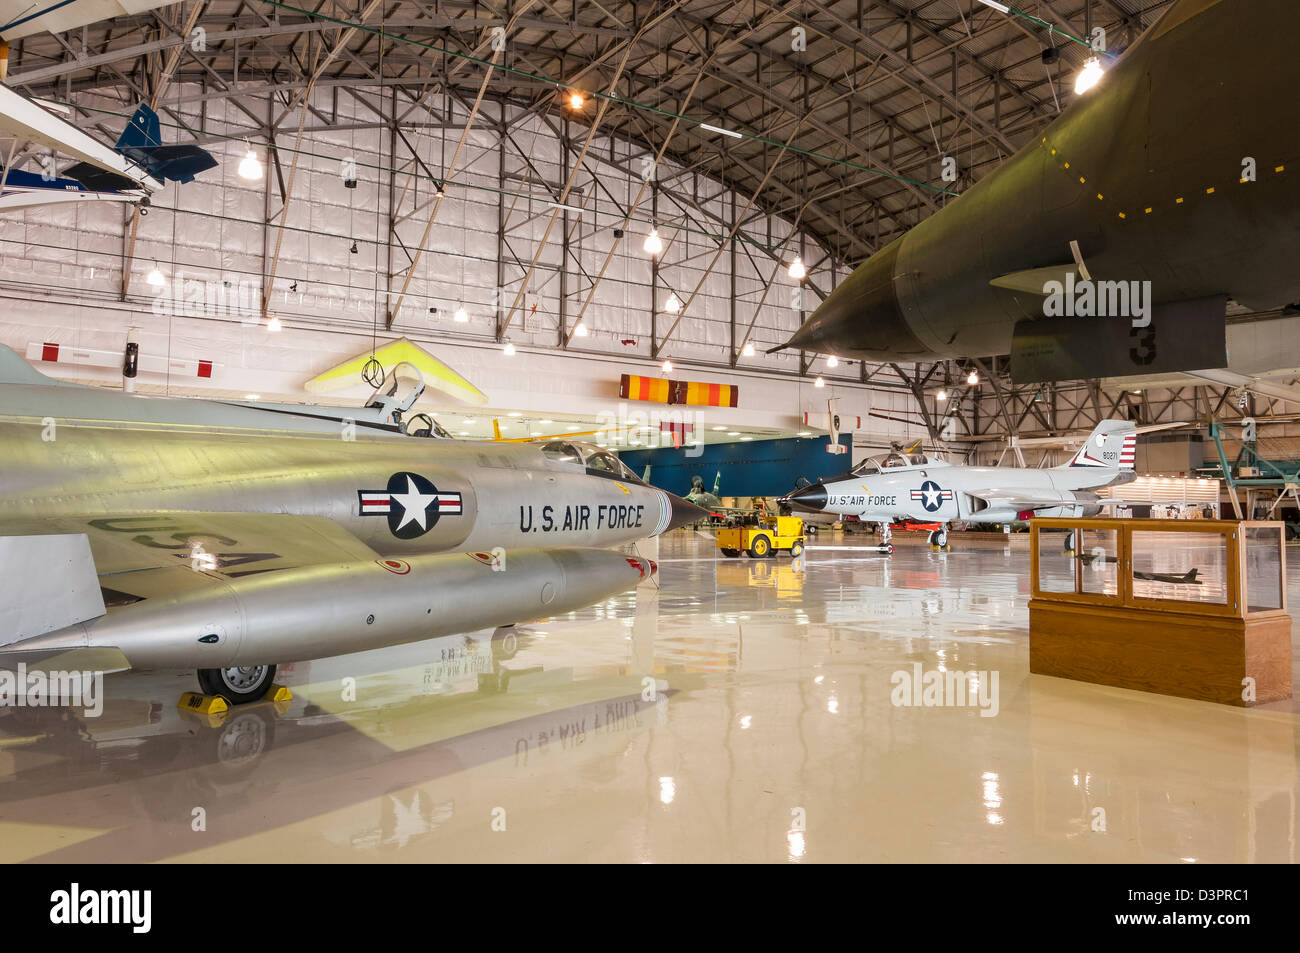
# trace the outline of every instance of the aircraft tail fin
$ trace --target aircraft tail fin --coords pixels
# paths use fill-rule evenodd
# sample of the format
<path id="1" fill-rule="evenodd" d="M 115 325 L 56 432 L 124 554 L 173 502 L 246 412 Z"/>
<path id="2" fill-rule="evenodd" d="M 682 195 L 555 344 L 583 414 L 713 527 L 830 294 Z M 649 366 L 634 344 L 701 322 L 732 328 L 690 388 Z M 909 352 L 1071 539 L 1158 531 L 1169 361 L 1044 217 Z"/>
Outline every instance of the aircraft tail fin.
<path id="1" fill-rule="evenodd" d="M 1131 472 L 1135 469 L 1136 427 L 1131 421 L 1119 420 L 1103 420 L 1094 430 L 1068 463 L 1060 468 L 1097 468 Z"/>
<path id="2" fill-rule="evenodd" d="M 138 163 L 156 178 L 164 181 L 189 182 L 199 173 L 215 167 L 219 163 L 210 153 L 195 144 L 164 145 L 161 140 L 160 121 L 155 111 L 142 103 L 134 113 L 116 143 L 115 148 L 118 153 Z"/>

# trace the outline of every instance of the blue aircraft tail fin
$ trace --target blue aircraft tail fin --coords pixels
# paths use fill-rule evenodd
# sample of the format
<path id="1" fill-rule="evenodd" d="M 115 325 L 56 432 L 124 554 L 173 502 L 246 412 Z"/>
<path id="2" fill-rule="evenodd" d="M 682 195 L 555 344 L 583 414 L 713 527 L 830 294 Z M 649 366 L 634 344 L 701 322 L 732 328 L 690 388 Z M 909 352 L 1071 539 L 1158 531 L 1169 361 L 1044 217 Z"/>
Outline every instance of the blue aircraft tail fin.
<path id="1" fill-rule="evenodd" d="M 166 181 L 189 182 L 199 173 L 217 166 L 217 160 L 208 152 L 195 144 L 162 145 L 159 116 L 145 104 L 140 104 L 116 143 L 116 151 L 140 164 L 153 176 Z"/>

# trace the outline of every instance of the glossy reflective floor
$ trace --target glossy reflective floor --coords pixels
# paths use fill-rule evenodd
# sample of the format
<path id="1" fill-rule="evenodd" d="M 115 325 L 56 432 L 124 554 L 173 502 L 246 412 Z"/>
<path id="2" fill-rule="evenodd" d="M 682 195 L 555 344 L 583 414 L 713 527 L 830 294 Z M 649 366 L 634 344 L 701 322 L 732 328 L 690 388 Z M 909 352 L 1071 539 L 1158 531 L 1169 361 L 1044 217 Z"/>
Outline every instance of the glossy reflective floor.
<path id="1" fill-rule="evenodd" d="M 1028 675 L 1027 539 L 955 535 L 952 553 L 931 554 L 921 537 L 902 538 L 892 558 L 864 551 L 866 536 L 821 535 L 798 572 L 788 560 L 719 560 L 707 535 L 678 530 L 659 549 L 661 588 L 647 587 L 581 613 L 495 634 L 490 632 L 287 667 L 279 680 L 293 689 L 292 703 L 246 707 L 213 722 L 176 710 L 178 696 L 195 685 L 192 673 L 110 675 L 101 717 L 50 709 L 0 709 L 0 861 L 593 861 L 1292 862 L 1297 855 L 1297 706 L 1293 701 L 1250 711 Z M 963 672 L 964 700 L 950 678 L 945 706 L 895 704 L 922 672 Z M 1291 571 L 1290 599 L 1300 606 L 1296 570 Z"/>

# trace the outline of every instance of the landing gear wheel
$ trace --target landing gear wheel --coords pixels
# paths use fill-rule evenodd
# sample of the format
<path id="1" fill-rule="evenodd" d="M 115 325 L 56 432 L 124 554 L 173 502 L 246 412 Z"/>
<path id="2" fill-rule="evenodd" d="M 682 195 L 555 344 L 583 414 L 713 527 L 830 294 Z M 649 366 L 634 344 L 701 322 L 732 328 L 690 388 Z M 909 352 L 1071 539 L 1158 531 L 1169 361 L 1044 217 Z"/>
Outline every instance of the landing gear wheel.
<path id="1" fill-rule="evenodd" d="M 256 666 L 238 666 L 219 669 L 199 669 L 197 673 L 201 690 L 205 695 L 222 697 L 232 704 L 243 704 L 259 700 L 266 694 L 274 680 L 277 666 L 271 665 Z"/>
<path id="2" fill-rule="evenodd" d="M 749 555 L 754 558 L 764 558 L 771 554 L 771 544 L 769 539 L 765 536 L 760 535 L 755 538 L 751 544 L 749 551 Z"/>
<path id="3" fill-rule="evenodd" d="M 935 531 L 932 531 L 929 536 L 929 544 L 932 551 L 949 551 L 948 538 L 947 531 L 943 529 Z"/>
<path id="4" fill-rule="evenodd" d="M 891 543 L 886 543 L 884 544 L 887 554 L 892 555 L 895 551 L 895 546 Z"/>
<path id="5" fill-rule="evenodd" d="M 810 525 L 805 527 L 805 531 L 806 535 L 811 536 L 815 536 L 817 532 L 817 529 L 815 525 Z"/>
<path id="6" fill-rule="evenodd" d="M 720 550 L 725 557 L 732 558 L 740 557 L 741 549 L 724 548 Z"/>
<path id="7" fill-rule="evenodd" d="M 790 546 L 790 553 L 793 559 L 800 556 L 804 550 L 804 543 L 797 541 Z"/>

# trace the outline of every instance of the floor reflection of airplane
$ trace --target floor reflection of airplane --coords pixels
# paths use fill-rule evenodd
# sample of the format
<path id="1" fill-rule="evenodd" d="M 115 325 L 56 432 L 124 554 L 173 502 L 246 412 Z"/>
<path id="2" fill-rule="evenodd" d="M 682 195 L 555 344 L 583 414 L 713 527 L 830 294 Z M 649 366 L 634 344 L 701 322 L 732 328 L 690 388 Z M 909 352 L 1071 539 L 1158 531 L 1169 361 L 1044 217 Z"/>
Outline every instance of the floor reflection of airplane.
<path id="1" fill-rule="evenodd" d="M 699 508 L 639 481 L 615 456 L 599 450 L 584 457 L 570 444 L 501 444 L 485 455 L 483 443 L 411 436 L 392 417 L 404 404 L 380 387 L 366 408 L 321 408 L 140 397 L 46 379 L 9 349 L 0 350 L 0 648 L 49 656 L 74 648 L 117 652 L 118 663 L 110 668 L 197 668 L 203 690 L 239 703 L 259 699 L 272 681 L 277 663 L 339 654 L 568 612 L 632 588 L 656 569 L 652 562 L 601 548 L 632 542 L 698 519 Z"/>
<path id="2" fill-rule="evenodd" d="M 36 825 L 64 823 L 50 814 L 66 810 L 58 795 L 98 789 L 97 814 L 106 827 L 100 838 L 72 846 L 53 833 L 46 848 L 88 859 L 158 860 L 193 847 L 189 825 L 155 824 L 188 814 L 190 804 L 203 803 L 209 818 L 224 818 L 212 834 L 225 842 L 330 811 L 374 802 L 377 825 L 345 834 L 350 848 L 404 847 L 402 813 L 415 805 L 411 789 L 499 760 L 526 769 L 538 759 L 588 751 L 592 740 L 637 733 L 663 721 L 676 693 L 697 687 L 700 678 L 674 666 L 671 691 L 662 678 L 656 680 L 656 698 L 647 701 L 642 674 L 615 666 L 580 677 L 569 664 L 546 668 L 543 634 L 524 628 L 468 633 L 397 648 L 292 666 L 293 700 L 242 706 L 214 716 L 199 716 L 169 703 L 159 679 L 130 674 L 108 683 L 102 716 L 85 718 L 76 708 L 0 708 L 0 746 L 8 767 L 0 776 L 0 799 L 7 821 Z M 436 828 L 446 797 L 420 802 L 425 834 Z M 32 850 L 33 840 L 17 843 L 0 841 L 0 863 L 21 859 L 12 852 Z M 343 702 L 338 686 L 344 677 L 356 679 L 357 702 Z M 398 777 L 403 808 L 388 801 Z M 248 809 L 274 797 L 276 810 Z M 138 837 L 141 823 L 148 824 L 150 837 Z"/>
<path id="3" fill-rule="evenodd" d="M 1101 422 L 1067 464 L 1049 469 L 955 466 L 921 453 L 894 452 L 864 460 L 845 474 L 791 492 L 779 502 L 817 511 L 854 513 L 862 520 L 882 523 L 885 544 L 889 541 L 891 522 L 901 519 L 938 522 L 941 526 L 930 534 L 930 545 L 942 548 L 948 545 L 947 528 L 951 521 L 1008 522 L 1039 516 L 1079 517 L 1097 514 L 1103 506 L 1124 500 L 1102 500 L 1091 490 L 1133 478 L 1136 429 L 1130 421 L 1110 420 Z"/>

